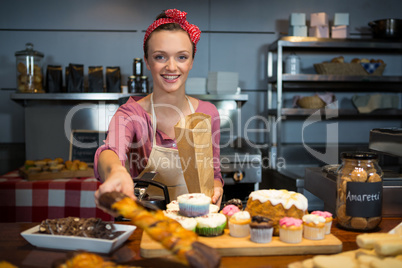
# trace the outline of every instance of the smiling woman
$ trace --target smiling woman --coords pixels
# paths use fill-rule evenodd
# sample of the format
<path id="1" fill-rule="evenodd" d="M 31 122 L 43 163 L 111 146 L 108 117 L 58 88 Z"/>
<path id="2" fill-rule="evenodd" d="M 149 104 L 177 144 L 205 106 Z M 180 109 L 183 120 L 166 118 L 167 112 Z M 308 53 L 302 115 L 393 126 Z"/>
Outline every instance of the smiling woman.
<path id="1" fill-rule="evenodd" d="M 214 184 L 214 193 L 211 198 L 213 203 L 220 205 L 223 192 L 223 182 L 219 164 L 220 151 L 219 147 L 220 135 L 220 124 L 219 113 L 213 104 L 187 96 L 185 86 L 188 75 L 193 66 L 196 48 L 201 32 L 197 26 L 188 23 L 186 19 L 187 13 L 174 9 L 169 9 L 160 14 L 147 30 L 144 37 L 144 60 L 152 75 L 154 88 L 153 93 L 137 101 L 131 98 L 128 102 L 120 107 L 110 123 L 108 135 L 104 145 L 97 150 L 94 165 L 95 175 L 104 181 L 95 195 L 97 199 L 103 192 L 116 191 L 122 192 L 134 198 L 132 177 L 140 177 L 147 172 L 156 172 L 157 174 L 154 180 L 164 184 L 168 187 L 170 199 L 174 200 L 177 196 L 188 192 L 184 178 L 181 165 L 174 164 L 164 165 L 156 165 L 161 158 L 175 164 L 179 158 L 175 137 L 174 127 L 181 118 L 194 113 L 203 113 L 211 116 L 211 131 L 218 134 L 213 136 L 212 141 Z M 159 193 L 150 185 L 147 190 L 148 195 Z M 127 159 L 130 167 L 129 172 L 124 168 Z"/>

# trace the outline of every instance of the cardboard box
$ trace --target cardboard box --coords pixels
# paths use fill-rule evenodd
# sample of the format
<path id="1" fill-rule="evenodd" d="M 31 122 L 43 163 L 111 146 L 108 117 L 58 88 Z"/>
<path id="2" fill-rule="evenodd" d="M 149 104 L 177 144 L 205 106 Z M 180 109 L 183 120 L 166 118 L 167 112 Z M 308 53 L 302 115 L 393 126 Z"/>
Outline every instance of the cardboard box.
<path id="1" fill-rule="evenodd" d="M 349 25 L 349 13 L 335 13 L 334 18 L 334 26 L 347 25 Z"/>
<path id="2" fill-rule="evenodd" d="M 289 26 L 289 31 L 288 35 L 291 36 L 298 36 L 307 37 L 307 26 L 305 25 L 296 25 L 294 26 Z"/>
<path id="3" fill-rule="evenodd" d="M 328 17 L 327 13 L 323 12 L 319 12 L 321 13 L 311 13 L 310 20 L 310 25 L 311 27 L 318 26 L 323 26 L 328 25 Z"/>
<path id="4" fill-rule="evenodd" d="M 349 27 L 346 25 L 341 25 L 337 26 L 332 26 L 331 29 L 331 37 L 334 38 L 342 39 L 350 37 L 349 36 Z"/>
<path id="5" fill-rule="evenodd" d="M 291 13 L 289 21 L 290 21 L 290 26 L 302 26 L 306 25 L 306 14 L 304 13 Z"/>
<path id="6" fill-rule="evenodd" d="M 321 25 L 323 26 L 318 26 L 310 27 L 309 30 L 309 36 L 312 37 L 325 38 L 329 38 L 329 26 L 327 25 Z"/>

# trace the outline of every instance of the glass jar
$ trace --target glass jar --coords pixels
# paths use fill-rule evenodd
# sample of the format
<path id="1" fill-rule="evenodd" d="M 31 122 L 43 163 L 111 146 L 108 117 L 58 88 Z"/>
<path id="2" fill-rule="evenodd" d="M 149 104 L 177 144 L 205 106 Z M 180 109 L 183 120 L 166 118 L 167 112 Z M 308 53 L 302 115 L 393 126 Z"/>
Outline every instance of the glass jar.
<path id="1" fill-rule="evenodd" d="M 383 190 L 382 185 L 382 178 L 383 174 L 378 162 L 378 155 L 370 152 L 343 152 L 341 155 L 342 163 L 338 170 L 337 177 L 337 193 L 336 210 L 338 223 L 343 227 L 351 230 L 366 231 L 375 229 L 382 220 L 382 194 Z"/>
<path id="2" fill-rule="evenodd" d="M 287 57 L 286 56 L 285 65 L 285 73 L 290 74 L 299 74 L 300 72 L 300 57 L 298 56 L 294 53 L 292 53 L 292 54 Z"/>
<path id="3" fill-rule="evenodd" d="M 33 50 L 33 43 L 26 43 L 26 50 L 20 51 L 15 52 L 16 59 L 17 73 L 17 91 L 24 93 L 44 93 L 43 86 L 43 77 L 42 62 L 44 55 L 43 53 Z"/>

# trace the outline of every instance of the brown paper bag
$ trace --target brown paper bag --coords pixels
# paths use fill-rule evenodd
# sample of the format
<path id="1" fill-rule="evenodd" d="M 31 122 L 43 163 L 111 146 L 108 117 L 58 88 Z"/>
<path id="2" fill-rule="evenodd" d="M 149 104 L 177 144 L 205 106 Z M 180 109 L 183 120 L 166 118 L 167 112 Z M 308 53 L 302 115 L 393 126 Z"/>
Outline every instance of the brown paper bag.
<path id="1" fill-rule="evenodd" d="M 181 165 L 183 170 L 184 178 L 186 182 L 189 193 L 203 193 L 209 197 L 213 197 L 214 176 L 212 144 L 211 121 L 211 116 L 201 113 L 194 113 L 181 119 L 175 126 L 175 134 Z"/>

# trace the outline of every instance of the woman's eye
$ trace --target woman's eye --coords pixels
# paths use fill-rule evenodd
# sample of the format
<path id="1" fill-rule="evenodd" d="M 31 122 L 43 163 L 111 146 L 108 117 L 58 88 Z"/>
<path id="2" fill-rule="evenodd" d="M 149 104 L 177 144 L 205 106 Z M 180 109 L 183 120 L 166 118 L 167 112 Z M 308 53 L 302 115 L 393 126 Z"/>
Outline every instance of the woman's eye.
<path id="1" fill-rule="evenodd" d="M 162 61 L 160 60 L 164 60 L 164 56 L 162 55 L 157 55 L 153 58 L 155 58 L 155 60 Z"/>
<path id="2" fill-rule="evenodd" d="M 184 55 L 182 55 L 178 57 L 180 61 L 181 59 L 182 61 L 188 59 L 188 57 Z"/>

